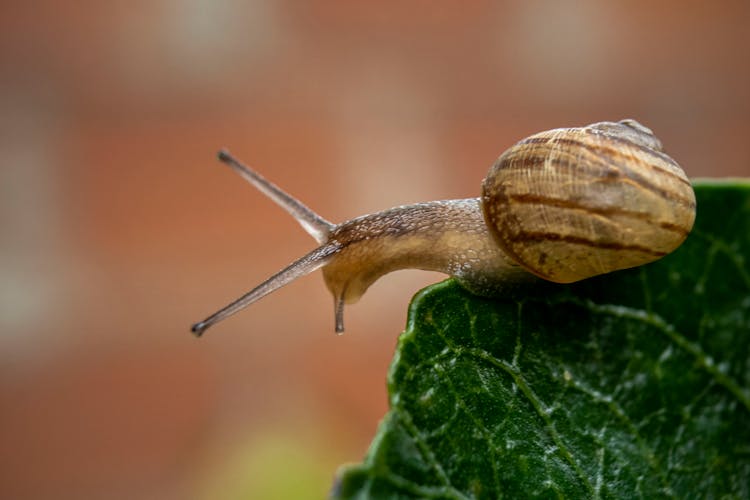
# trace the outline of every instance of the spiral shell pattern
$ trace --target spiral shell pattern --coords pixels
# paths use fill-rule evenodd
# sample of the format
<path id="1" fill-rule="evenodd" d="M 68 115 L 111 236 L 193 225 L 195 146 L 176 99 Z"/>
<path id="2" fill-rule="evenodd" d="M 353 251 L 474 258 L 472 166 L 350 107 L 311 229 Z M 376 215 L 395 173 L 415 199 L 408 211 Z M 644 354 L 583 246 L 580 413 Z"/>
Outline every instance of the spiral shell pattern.
<path id="1" fill-rule="evenodd" d="M 690 182 L 679 165 L 662 151 L 660 142 L 649 129 L 632 119 L 618 122 L 604 122 L 578 128 L 557 129 L 539 133 L 517 143 L 500 156 L 483 182 L 482 205 L 487 225 L 500 247 L 519 264 L 536 275 L 553 282 L 568 283 L 617 270 L 638 266 L 658 259 L 671 252 L 683 242 L 693 226 L 696 207 L 695 196 Z"/>

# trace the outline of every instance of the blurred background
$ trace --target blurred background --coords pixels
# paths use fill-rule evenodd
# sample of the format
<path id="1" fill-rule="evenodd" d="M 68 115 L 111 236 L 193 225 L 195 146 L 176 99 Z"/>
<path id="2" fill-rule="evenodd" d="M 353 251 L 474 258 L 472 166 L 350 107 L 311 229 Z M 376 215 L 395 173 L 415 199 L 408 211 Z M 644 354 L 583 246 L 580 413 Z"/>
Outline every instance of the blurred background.
<path id="1" fill-rule="evenodd" d="M 750 127 L 750 3 L 746 1 L 512 2 L 358 2 L 228 1 L 224 0 L 59 2 L 3 2 L 0 8 L 0 231 L 0 497 L 10 499 L 212 499 L 325 497 L 338 464 L 360 461 L 387 407 L 386 374 L 412 294 L 441 275 L 415 271 L 395 273 L 376 283 L 360 303 L 347 309 L 345 336 L 334 336 L 332 301 L 318 272 L 286 287 L 196 339 L 188 327 L 314 247 L 314 242 L 282 211 L 215 160 L 215 150 L 225 146 L 330 220 L 339 221 L 399 204 L 478 195 L 481 180 L 492 161 L 513 142 L 540 130 L 631 117 L 652 128 L 691 177 L 747 176 Z"/>

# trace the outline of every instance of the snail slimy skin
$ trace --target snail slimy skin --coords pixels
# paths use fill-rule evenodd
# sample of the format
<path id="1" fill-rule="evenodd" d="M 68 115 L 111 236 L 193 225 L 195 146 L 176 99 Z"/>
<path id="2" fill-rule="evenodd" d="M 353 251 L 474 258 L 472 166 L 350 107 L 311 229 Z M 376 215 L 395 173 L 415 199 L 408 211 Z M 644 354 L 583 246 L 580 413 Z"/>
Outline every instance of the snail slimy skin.
<path id="1" fill-rule="evenodd" d="M 393 208 L 334 225 L 222 150 L 218 157 L 291 214 L 321 245 L 274 275 L 243 296 L 192 327 L 194 334 L 201 335 L 206 329 L 297 278 L 322 268 L 325 281 L 334 298 L 336 332 L 343 332 L 343 305 L 356 302 L 377 278 L 394 270 L 411 268 L 443 272 L 457 278 L 462 285 L 476 294 L 486 294 L 506 283 L 520 282 L 534 275 L 553 282 L 567 283 L 652 262 L 672 252 L 684 241 L 693 226 L 696 206 L 692 185 L 679 165 L 662 151 L 661 143 L 647 127 L 633 120 L 602 122 L 583 127 L 556 129 L 535 134 L 509 148 L 495 161 L 482 185 L 480 198 L 434 201 Z"/>

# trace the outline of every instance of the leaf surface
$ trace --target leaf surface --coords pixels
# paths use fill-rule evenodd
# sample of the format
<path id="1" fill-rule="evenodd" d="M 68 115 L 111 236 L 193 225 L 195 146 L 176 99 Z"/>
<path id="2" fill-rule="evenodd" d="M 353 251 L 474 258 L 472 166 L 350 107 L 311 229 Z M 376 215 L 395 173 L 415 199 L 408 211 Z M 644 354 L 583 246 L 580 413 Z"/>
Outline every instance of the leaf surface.
<path id="1" fill-rule="evenodd" d="M 657 263 L 568 285 L 543 284 L 501 298 L 487 299 L 472 296 L 451 279 L 427 288 L 413 298 L 406 331 L 401 335 L 388 378 L 390 409 L 381 424 L 363 464 L 341 469 L 333 494 L 336 498 L 437 498 L 444 499 L 544 497 L 571 498 L 750 498 L 750 271 L 750 185 L 746 183 L 703 183 L 695 184 L 699 212 L 693 232 L 680 249 Z"/>

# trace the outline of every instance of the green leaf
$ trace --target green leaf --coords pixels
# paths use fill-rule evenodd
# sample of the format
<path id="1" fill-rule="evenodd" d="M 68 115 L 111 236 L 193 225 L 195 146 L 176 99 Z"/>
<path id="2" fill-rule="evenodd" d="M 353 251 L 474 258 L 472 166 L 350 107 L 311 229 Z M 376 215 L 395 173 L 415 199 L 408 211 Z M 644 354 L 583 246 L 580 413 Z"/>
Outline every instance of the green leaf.
<path id="1" fill-rule="evenodd" d="M 698 216 L 694 230 L 680 250 L 656 263 L 570 285 L 542 285 L 504 298 L 485 299 L 470 295 L 451 279 L 423 290 L 413 299 L 406 331 L 401 335 L 388 379 L 391 409 L 381 424 L 363 465 L 343 467 L 332 495 L 338 498 L 521 498 L 531 496 L 566 498 L 750 498 L 750 272 L 750 183 L 705 183 L 697 183 Z"/>

